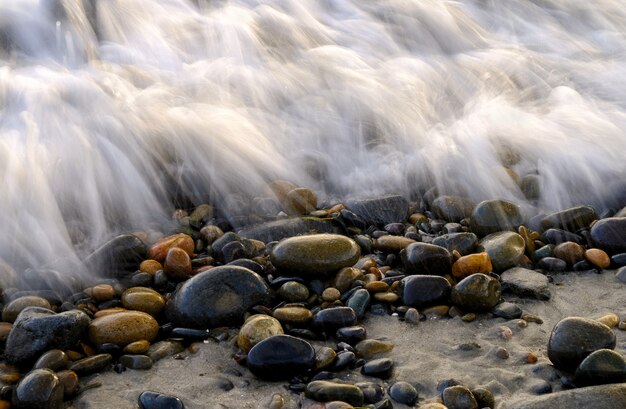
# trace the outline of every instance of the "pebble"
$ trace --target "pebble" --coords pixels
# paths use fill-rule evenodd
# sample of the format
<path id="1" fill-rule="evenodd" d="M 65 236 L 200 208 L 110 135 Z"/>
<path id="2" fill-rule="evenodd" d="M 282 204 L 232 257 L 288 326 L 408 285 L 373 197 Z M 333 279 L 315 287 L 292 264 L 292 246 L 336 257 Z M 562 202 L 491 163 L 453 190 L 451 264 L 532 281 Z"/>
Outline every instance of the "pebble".
<path id="1" fill-rule="evenodd" d="M 426 307 L 441 304 L 449 303 L 452 289 L 448 280 L 439 276 L 416 275 L 407 277 L 402 280 L 403 290 L 402 300 L 405 305 L 420 309 Z"/>
<path id="2" fill-rule="evenodd" d="M 75 372 L 79 375 L 86 375 L 91 374 L 102 371 L 110 365 L 112 361 L 112 356 L 109 354 L 98 354 L 96 355 L 90 356 L 77 361 L 71 364 L 69 367 L 70 370 Z"/>
<path id="3" fill-rule="evenodd" d="M 333 333 L 338 329 L 342 327 L 351 326 L 355 324 L 357 320 L 356 312 L 351 307 L 336 307 L 334 308 L 327 308 L 316 313 L 313 318 L 313 325 L 321 330 L 329 333 Z"/>
<path id="4" fill-rule="evenodd" d="M 337 353 L 330 347 L 323 346 L 316 352 L 315 365 L 315 370 L 322 370 L 328 367 L 334 363 L 336 356 L 337 358 Z"/>
<path id="5" fill-rule="evenodd" d="M 333 286 L 342 293 L 344 293 L 350 289 L 354 281 L 362 277 L 363 273 L 359 269 L 351 267 L 340 269 L 335 278 Z"/>
<path id="6" fill-rule="evenodd" d="M 0 381 L 7 384 L 14 384 L 18 382 L 22 377 L 22 375 L 19 368 L 15 366 L 4 363 L 0 363 Z M 42 369 L 40 368 L 34 368 L 37 369 Z"/>
<path id="7" fill-rule="evenodd" d="M 409 213 L 409 202 L 402 196 L 394 195 L 363 199 L 351 200 L 346 203 L 347 208 L 359 216 L 368 224 L 379 226 L 383 226 L 391 223 L 402 222 L 406 221 Z"/>
<path id="8" fill-rule="evenodd" d="M 443 219 L 449 222 L 458 222 L 470 216 L 475 206 L 474 202 L 468 198 L 458 196 L 444 195 L 436 198 L 431 204 L 431 208 L 433 212 L 438 218 Z"/>
<path id="9" fill-rule="evenodd" d="M 516 304 L 509 302 L 505 301 L 497 305 L 493 308 L 491 312 L 497 317 L 503 318 L 508 320 L 520 318 L 522 314 L 522 309 Z"/>
<path id="10" fill-rule="evenodd" d="M 611 328 L 615 327 L 619 324 L 620 320 L 620 318 L 617 314 L 613 313 L 609 313 L 595 320 L 599 322 L 606 325 Z"/>
<path id="11" fill-rule="evenodd" d="M 551 295 L 549 288 L 549 280 L 547 276 L 535 271 L 520 267 L 514 267 L 503 272 L 500 277 L 503 292 L 509 292 L 524 298 L 535 298 L 541 300 L 546 300 L 550 299 Z"/>
<path id="12" fill-rule="evenodd" d="M 396 382 L 389 388 L 388 393 L 391 398 L 398 403 L 410 406 L 414 406 L 417 402 L 418 397 L 418 393 L 416 389 L 412 385 L 407 382 L 403 381 Z"/>
<path id="13" fill-rule="evenodd" d="M 247 353 L 255 345 L 261 341 L 275 335 L 285 334 L 279 320 L 268 315 L 258 314 L 250 316 L 240 328 L 237 339 L 237 344 L 240 349 Z"/>
<path id="14" fill-rule="evenodd" d="M 522 224 L 523 220 L 519 206 L 511 202 L 503 200 L 486 200 L 478 204 L 472 212 L 470 222 L 470 230 L 479 237 L 483 237 L 493 233 L 510 230 L 514 231 Z"/>
<path id="15" fill-rule="evenodd" d="M 305 396 L 316 401 L 323 402 L 342 401 L 354 406 L 359 406 L 363 405 L 364 399 L 363 392 L 357 386 L 328 381 L 319 380 L 310 382 L 306 385 Z"/>
<path id="16" fill-rule="evenodd" d="M 365 285 L 365 289 L 369 291 L 371 293 L 383 293 L 389 290 L 389 284 L 385 282 L 381 281 L 372 281 L 374 282 L 370 282 Z"/>
<path id="17" fill-rule="evenodd" d="M 356 355 L 360 358 L 369 359 L 376 355 L 387 352 L 391 351 L 393 348 L 393 344 L 383 341 L 372 339 L 366 339 L 356 344 L 354 348 Z"/>
<path id="18" fill-rule="evenodd" d="M 536 262 L 536 268 L 552 272 L 564 272 L 567 267 L 567 263 L 563 260 L 553 257 L 545 257 Z"/>
<path id="19" fill-rule="evenodd" d="M 97 302 L 103 302 L 111 300 L 115 295 L 115 290 L 112 285 L 106 284 L 99 284 L 85 291 L 85 293 L 91 297 Z"/>
<path id="20" fill-rule="evenodd" d="M 546 216 L 541 222 L 543 229 L 556 228 L 574 232 L 587 227 L 598 217 L 594 209 L 589 206 L 577 206 L 575 207 L 559 211 Z"/>
<path id="21" fill-rule="evenodd" d="M 56 314 L 48 309 L 37 307 L 29 307 L 21 312 L 15 322 L 6 342 L 4 357 L 7 362 L 13 364 L 21 364 L 33 361 L 46 351 L 57 348 L 63 350 L 74 346 L 85 332 L 89 324 L 89 317 L 81 311 L 73 310 Z"/>
<path id="22" fill-rule="evenodd" d="M 484 312 L 490 310 L 499 302 L 501 293 L 501 286 L 499 281 L 489 276 L 482 274 L 474 274 L 462 280 L 453 287 L 451 297 L 454 304 L 462 310 L 474 312 Z"/>
<path id="23" fill-rule="evenodd" d="M 339 328 L 336 332 L 335 336 L 339 342 L 345 342 L 351 345 L 355 345 L 359 342 L 367 338 L 367 331 L 365 327 L 360 325 L 355 325 L 357 326 L 352 326 Z"/>
<path id="24" fill-rule="evenodd" d="M 317 234 L 292 237 L 283 240 L 273 247 L 270 254 L 270 259 L 273 265 L 279 270 L 289 271 L 290 273 L 319 278 L 338 271 L 342 268 L 354 265 L 360 257 L 360 247 L 351 239 L 344 236 L 332 234 Z"/>
<path id="25" fill-rule="evenodd" d="M 184 251 L 188 256 L 192 256 L 195 248 L 195 244 L 192 237 L 186 234 L 180 233 L 162 238 L 150 247 L 147 254 L 148 258 L 160 262 L 164 262 L 170 249 L 174 248 L 178 248 Z"/>
<path id="26" fill-rule="evenodd" d="M 375 240 L 373 245 L 374 249 L 385 252 L 392 252 L 396 253 L 404 249 L 411 244 L 416 243 L 416 241 L 412 239 L 401 236 L 386 235 L 380 237 Z"/>
<path id="27" fill-rule="evenodd" d="M 495 398 L 492 392 L 485 388 L 481 387 L 478 387 L 471 390 L 472 394 L 476 400 L 479 408 L 488 408 L 495 409 Z"/>
<path id="28" fill-rule="evenodd" d="M 400 254 L 405 270 L 407 274 L 423 274 L 444 276 L 451 273 L 452 257 L 449 251 L 442 247 L 433 244 L 423 243 L 413 243 L 403 250 Z"/>
<path id="29" fill-rule="evenodd" d="M 283 200 L 281 200 L 283 207 L 287 214 L 296 216 L 309 214 L 317 209 L 317 195 L 311 189 L 305 188 L 296 188 L 291 190 L 285 195 Z"/>
<path id="30" fill-rule="evenodd" d="M 126 354 L 119 357 L 119 362 L 127 368 L 131 369 L 142 370 L 146 370 L 150 369 L 153 365 L 152 359 L 145 355 L 130 354 Z"/>
<path id="31" fill-rule="evenodd" d="M 89 325 L 89 338 L 92 343 L 97 346 L 107 343 L 111 343 L 123 347 L 135 341 L 146 340 L 150 342 L 155 339 L 159 329 L 157 321 L 150 315 L 139 311 L 124 311 L 94 319 Z"/>
<path id="32" fill-rule="evenodd" d="M 588 355 L 580 364 L 576 370 L 575 375 L 575 381 L 578 386 L 584 386 L 626 382 L 626 361 L 622 355 L 609 349 L 600 349 Z"/>
<path id="33" fill-rule="evenodd" d="M 579 261 L 583 260 L 585 256 L 585 252 L 584 248 L 580 245 L 576 243 L 572 242 L 564 242 L 555 246 L 552 253 L 555 257 L 560 259 L 564 261 L 569 265 L 573 265 Z"/>
<path id="34" fill-rule="evenodd" d="M 27 374 L 20 382 L 15 389 L 14 397 L 17 407 L 37 409 L 56 409 L 61 408 L 64 394 L 63 391 L 63 385 L 55 373 L 47 369 L 35 369 Z"/>
<path id="35" fill-rule="evenodd" d="M 508 231 L 503 231 L 490 234 L 479 241 L 477 248 L 478 252 L 485 252 L 489 255 L 494 271 L 499 272 L 506 270 L 517 265 L 525 251 L 525 243 L 522 237 L 516 233 Z"/>
<path id="36" fill-rule="evenodd" d="M 478 243 L 478 238 L 474 233 L 468 232 L 464 232 L 460 233 L 450 233 L 439 236 L 433 239 L 432 244 L 446 248 L 451 253 L 455 250 L 459 252 L 462 256 L 472 254 L 475 250 Z"/>
<path id="37" fill-rule="evenodd" d="M 298 326 L 302 326 L 308 324 L 313 318 L 313 313 L 308 309 L 304 307 L 296 306 L 289 306 L 285 307 L 281 307 L 274 310 L 272 314 L 274 318 L 281 322 L 286 324 L 290 324 Z"/>
<path id="38" fill-rule="evenodd" d="M 166 318 L 180 326 L 205 329 L 223 326 L 230 326 L 242 322 L 245 312 L 255 305 L 268 305 L 270 300 L 270 289 L 260 276 L 247 268 L 236 266 L 220 266 L 197 274 L 183 283 L 166 305 Z"/>
<path id="39" fill-rule="evenodd" d="M 622 383 L 595 386 L 555 392 L 531 398 L 526 397 L 514 402 L 507 403 L 507 409 L 534 409 L 557 408 L 574 408 L 597 409 L 610 409 L 626 407 L 626 385 Z"/>
<path id="40" fill-rule="evenodd" d="M 149 259 L 142 261 L 139 267 L 139 271 L 147 273 L 153 276 L 157 273 L 156 272 L 163 269 L 163 267 L 161 263 L 155 260 Z"/>
<path id="41" fill-rule="evenodd" d="M 126 309 L 141 311 L 149 314 L 156 317 L 163 309 L 165 305 L 165 298 L 153 289 L 144 287 L 133 287 L 123 291 L 121 298 L 122 304 Z"/>
<path id="42" fill-rule="evenodd" d="M 184 405 L 182 401 L 178 398 L 174 396 L 159 393 L 150 391 L 144 391 L 139 395 L 138 400 L 139 405 L 141 409 L 184 409 Z"/>
<path id="43" fill-rule="evenodd" d="M 483 274 L 487 274 L 493 271 L 493 267 L 490 259 L 488 253 L 484 252 L 461 256 L 452 266 L 452 275 L 458 279 L 462 279 L 472 274 L 480 273 Z"/>
<path id="44" fill-rule="evenodd" d="M 553 329 L 548 344 L 548 357 L 556 367 L 563 370 L 572 372 L 588 355 L 597 350 L 602 349 L 614 349 L 616 344 L 616 336 L 610 328 L 603 324 L 596 321 L 580 317 L 567 317 L 558 322 Z"/>
<path id="45" fill-rule="evenodd" d="M 11 323 L 5 322 L 0 322 L 0 343 L 5 343 L 11 331 L 13 326 Z"/>
<path id="46" fill-rule="evenodd" d="M 175 341 L 167 341 L 160 341 L 150 346 L 146 354 L 148 356 L 155 362 L 166 357 L 174 355 L 183 351 L 184 348 L 181 342 Z"/>
<path id="47" fill-rule="evenodd" d="M 358 289 L 353 293 L 347 301 L 346 306 L 353 309 L 358 319 L 362 319 L 364 317 L 368 307 L 369 307 L 371 298 L 369 292 L 365 289 Z"/>
<path id="48" fill-rule="evenodd" d="M 59 349 L 51 349 L 40 356 L 32 368 L 37 369 L 42 369 L 46 368 L 51 370 L 55 372 L 66 368 L 69 360 L 65 352 Z"/>
<path id="49" fill-rule="evenodd" d="M 12 323 L 14 322 L 20 313 L 20 312 L 29 307 L 39 307 L 44 308 L 49 310 L 52 308 L 49 302 L 45 299 L 41 297 L 35 296 L 24 296 L 15 299 L 5 305 L 2 311 L 2 321 Z"/>
<path id="50" fill-rule="evenodd" d="M 542 233 L 541 238 L 542 242 L 550 244 L 557 245 L 564 242 L 574 242 L 578 244 L 583 244 L 583 238 L 577 234 L 563 230 L 559 229 L 552 228 L 547 230 Z"/>
<path id="51" fill-rule="evenodd" d="M 584 255 L 585 259 L 597 267 L 601 269 L 605 269 L 609 267 L 611 263 L 611 259 L 605 251 L 595 248 L 585 250 Z"/>
<path id="52" fill-rule="evenodd" d="M 420 319 L 420 315 L 417 309 L 413 308 L 408 308 L 404 315 L 404 321 L 410 324 L 416 325 L 418 324 Z"/>
<path id="53" fill-rule="evenodd" d="M 56 374 L 63 386 L 65 399 L 69 399 L 77 395 L 80 389 L 79 377 L 74 371 L 68 370 L 57 371 Z"/>
<path id="54" fill-rule="evenodd" d="M 341 294 L 338 289 L 331 287 L 327 287 L 322 293 L 322 300 L 328 302 L 333 302 L 339 300 Z"/>
<path id="55" fill-rule="evenodd" d="M 304 284 L 294 281 L 288 281 L 281 285 L 278 291 L 279 296 L 288 302 L 302 302 L 307 300 L 310 294 L 308 288 Z"/>
<path id="56" fill-rule="evenodd" d="M 378 358 L 380 359 L 375 359 L 368 362 L 362 367 L 361 371 L 363 375 L 375 377 L 382 379 L 389 379 L 393 373 L 394 363 L 392 359 L 388 358 Z"/>
<path id="57" fill-rule="evenodd" d="M 84 261 L 87 270 L 94 273 L 98 272 L 107 277 L 120 278 L 126 276 L 129 272 L 133 272 L 137 270 L 138 266 L 146 257 L 147 250 L 143 241 L 136 236 L 131 234 L 126 234 L 115 237 L 98 248 L 88 256 Z"/>
<path id="58" fill-rule="evenodd" d="M 613 217 L 600 220 L 592 226 L 590 232 L 592 241 L 594 245 L 610 254 L 613 254 L 626 252 L 626 217 Z"/>
<path id="59" fill-rule="evenodd" d="M 130 343 L 124 347 L 122 351 L 125 353 L 130 354 L 144 354 L 148 352 L 150 346 L 150 342 L 146 340 L 141 340 Z"/>
<path id="60" fill-rule="evenodd" d="M 478 404 L 471 391 L 467 387 L 460 385 L 451 386 L 443 390 L 442 396 L 443 404 L 449 409 L 477 409 L 479 408 Z"/>
<path id="61" fill-rule="evenodd" d="M 312 346 L 307 342 L 299 338 L 287 335 L 275 335 L 261 341 L 251 348 L 247 357 L 247 365 L 250 370 L 256 377 L 266 380 L 285 380 L 313 368 L 316 361 L 315 352 Z"/>
<path id="62" fill-rule="evenodd" d="M 192 263 L 189 254 L 183 249 L 177 247 L 173 247 L 168 250 L 164 263 L 163 271 L 170 280 L 177 281 L 182 281 L 188 279 L 192 272 Z"/>

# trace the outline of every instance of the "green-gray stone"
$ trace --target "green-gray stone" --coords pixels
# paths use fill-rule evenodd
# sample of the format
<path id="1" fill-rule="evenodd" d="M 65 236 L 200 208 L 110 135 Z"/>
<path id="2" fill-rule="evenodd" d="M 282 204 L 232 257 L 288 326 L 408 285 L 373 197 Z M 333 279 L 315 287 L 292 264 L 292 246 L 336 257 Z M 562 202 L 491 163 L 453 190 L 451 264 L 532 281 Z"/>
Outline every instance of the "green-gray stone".
<path id="1" fill-rule="evenodd" d="M 494 271 L 499 272 L 508 269 L 517 265 L 525 251 L 525 243 L 522 237 L 517 233 L 506 231 L 491 234 L 480 240 L 477 249 L 478 252 L 487 252 L 491 260 Z"/>
<path id="2" fill-rule="evenodd" d="M 519 206 L 511 202 L 503 200 L 488 200 L 480 203 L 475 207 L 471 215 L 470 224 L 471 231 L 480 237 L 501 231 L 513 231 L 523 223 L 523 220 Z"/>
<path id="3" fill-rule="evenodd" d="M 557 228 L 573 232 L 575 232 L 580 229 L 588 227 L 592 221 L 599 219 L 594 209 L 589 206 L 578 206 L 553 213 L 545 217 L 541 222 L 541 224 L 544 230 L 551 228 Z"/>

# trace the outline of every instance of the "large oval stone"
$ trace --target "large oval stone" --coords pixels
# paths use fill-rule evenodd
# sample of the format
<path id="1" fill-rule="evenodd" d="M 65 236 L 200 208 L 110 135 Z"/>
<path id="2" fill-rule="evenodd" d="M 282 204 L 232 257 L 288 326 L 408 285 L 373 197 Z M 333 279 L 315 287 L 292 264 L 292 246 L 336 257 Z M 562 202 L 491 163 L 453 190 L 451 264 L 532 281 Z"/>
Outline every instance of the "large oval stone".
<path id="1" fill-rule="evenodd" d="M 165 305 L 165 298 L 160 294 L 150 288 L 142 287 L 133 287 L 124 291 L 121 297 L 122 305 L 129 310 L 133 310 L 142 311 L 154 316 L 160 313 Z"/>
<path id="2" fill-rule="evenodd" d="M 525 251 L 525 243 L 523 238 L 517 233 L 506 231 L 490 234 L 479 241 L 477 250 L 480 252 L 485 252 L 489 255 L 494 271 L 499 272 L 506 270 L 517 265 Z"/>
<path id="3" fill-rule="evenodd" d="M 419 308 L 448 303 L 450 299 L 451 289 L 451 285 L 445 278 L 438 276 L 410 276 L 402 279 L 403 287 L 403 304 L 420 309 Z"/>
<path id="4" fill-rule="evenodd" d="M 593 225 L 591 229 L 591 238 L 595 246 L 611 254 L 626 252 L 626 217 L 614 217 L 600 220 Z"/>
<path id="5" fill-rule="evenodd" d="M 97 346 L 107 343 L 111 343 L 123 347 L 133 342 L 141 340 L 146 340 L 151 341 L 155 339 L 159 328 L 157 321 L 149 314 L 139 311 L 124 311 L 115 314 L 107 315 L 94 319 L 89 326 L 89 337 L 92 343 Z"/>
<path id="6" fill-rule="evenodd" d="M 355 311 L 349 307 L 336 307 L 334 308 L 328 308 L 317 312 L 313 318 L 313 324 L 320 329 L 330 333 L 334 333 L 338 329 L 342 327 L 351 326 L 356 323 L 357 317 Z"/>
<path id="7" fill-rule="evenodd" d="M 305 390 L 305 396 L 319 402 L 323 402 L 342 401 L 354 406 L 359 406 L 363 405 L 364 399 L 364 395 L 360 388 L 354 385 L 319 380 L 308 383 Z"/>
<path id="8" fill-rule="evenodd" d="M 626 382 L 626 361 L 622 355 L 610 349 L 601 349 L 592 353 L 584 359 L 576 370 L 575 375 L 575 379 L 577 386 L 584 386 Z"/>
<path id="9" fill-rule="evenodd" d="M 500 299 L 501 291 L 501 286 L 499 281 L 492 277 L 482 274 L 473 274 L 460 281 L 452 290 L 452 303 L 465 311 L 480 312 L 485 312 L 497 305 Z"/>
<path id="10" fill-rule="evenodd" d="M 50 310 L 38 307 L 30 307 L 25 309 L 19 314 L 7 339 L 4 356 L 7 362 L 14 364 L 27 363 L 37 358 L 42 353 L 53 348 L 66 349 L 74 346 L 86 331 L 90 321 L 86 314 L 78 310 L 73 310 L 57 314 Z"/>
<path id="11" fill-rule="evenodd" d="M 45 409 L 55 409 L 60 408 L 63 400 L 64 387 L 55 373 L 47 369 L 35 369 L 25 376 L 18 385 L 15 391 L 15 395 L 16 406 L 20 408 Z"/>
<path id="12" fill-rule="evenodd" d="M 445 275 L 451 273 L 452 257 L 449 251 L 444 248 L 436 245 L 421 242 L 410 244 L 407 248 L 400 252 L 400 254 L 405 270 L 407 274 Z"/>
<path id="13" fill-rule="evenodd" d="M 360 248 L 356 242 L 346 236 L 331 234 L 316 234 L 286 238 L 279 243 L 271 250 L 270 259 L 273 265 L 278 269 L 301 275 L 310 276 L 326 275 L 342 268 L 354 265 L 360 257 Z"/>
<path id="14" fill-rule="evenodd" d="M 404 222 L 408 216 L 409 206 L 409 202 L 404 197 L 396 195 L 391 195 L 372 198 L 351 200 L 346 203 L 346 207 L 362 218 L 366 223 L 379 226 L 383 226 L 390 223 L 400 222 Z"/>
<path id="15" fill-rule="evenodd" d="M 432 244 L 446 248 L 451 253 L 455 250 L 459 252 L 462 255 L 467 255 L 473 253 L 478 243 L 478 238 L 474 233 L 464 232 L 459 233 L 450 233 L 439 236 L 432 240 Z"/>
<path id="16" fill-rule="evenodd" d="M 122 277 L 136 270 L 141 262 L 145 259 L 146 253 L 146 247 L 142 240 L 133 235 L 127 234 L 118 236 L 107 242 L 97 249 L 86 258 L 85 263 L 86 267 L 90 270 L 101 273 L 109 277 Z"/>
<path id="17" fill-rule="evenodd" d="M 247 358 L 247 365 L 251 372 L 257 377 L 266 380 L 284 380 L 289 379 L 314 367 L 315 363 L 315 352 L 312 346 L 307 342 L 299 338 L 287 335 L 276 335 L 265 339 L 256 344 L 249 352 Z"/>
<path id="18" fill-rule="evenodd" d="M 468 198 L 456 196 L 445 195 L 437 197 L 432 203 L 431 208 L 432 210 L 437 217 L 450 222 L 458 222 L 461 220 L 470 216 L 475 206 L 475 202 L 474 202 Z"/>
<path id="19" fill-rule="evenodd" d="M 260 276 L 247 268 L 236 266 L 220 266 L 197 274 L 185 282 L 168 302 L 166 306 L 166 315 L 168 319 L 178 325 L 204 329 L 222 326 L 229 326 L 236 325 L 242 322 L 244 313 L 253 306 L 260 304 L 268 304 L 270 300 L 270 292 L 269 288 Z"/>
<path id="20" fill-rule="evenodd" d="M 41 297 L 35 296 L 23 296 L 15 299 L 10 302 L 3 308 L 2 313 L 2 321 L 12 323 L 14 322 L 21 311 L 29 307 L 39 307 L 47 309 L 51 309 L 52 308 L 49 302 L 45 299 Z"/>
<path id="21" fill-rule="evenodd" d="M 592 221 L 596 220 L 598 217 L 594 209 L 589 206 L 578 206 L 553 213 L 545 217 L 541 222 L 541 224 L 544 230 L 555 228 L 566 230 L 572 232 L 588 227 Z"/>
<path id="22" fill-rule="evenodd" d="M 523 222 L 523 220 L 519 206 L 511 202 L 504 200 L 487 200 L 478 204 L 474 209 L 471 215 L 470 224 L 471 231 L 480 237 L 501 231 L 509 231 L 516 230 Z"/>
<path id="23" fill-rule="evenodd" d="M 607 326 L 597 321 L 579 317 L 568 317 L 558 322 L 553 329 L 550 338 L 548 345 L 548 357 L 557 368 L 567 371 L 574 371 L 579 364 L 590 354 L 595 351 L 601 349 L 614 349 L 616 344 L 616 337 L 612 330 Z"/>

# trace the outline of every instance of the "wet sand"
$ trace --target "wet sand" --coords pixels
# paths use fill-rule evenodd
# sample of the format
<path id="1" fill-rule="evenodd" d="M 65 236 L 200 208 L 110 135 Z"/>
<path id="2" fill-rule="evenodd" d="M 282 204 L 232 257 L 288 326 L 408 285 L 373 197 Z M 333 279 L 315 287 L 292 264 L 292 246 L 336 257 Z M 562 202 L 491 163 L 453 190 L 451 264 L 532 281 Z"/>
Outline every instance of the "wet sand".
<path id="1" fill-rule="evenodd" d="M 392 358 L 395 363 L 394 375 L 387 381 L 365 377 L 357 370 L 341 371 L 336 376 L 351 383 L 365 380 L 379 383 L 386 387 L 396 381 L 403 380 L 413 384 L 419 392 L 419 404 L 437 399 L 436 385 L 440 380 L 453 378 L 470 387 L 483 386 L 492 391 L 496 398 L 497 408 L 506 409 L 510 403 L 531 398 L 531 387 L 541 380 L 542 375 L 553 373 L 547 366 L 550 362 L 547 357 L 547 346 L 551 330 L 560 319 L 570 316 L 594 318 L 613 312 L 623 318 L 626 314 L 626 285 L 615 278 L 614 270 L 601 273 L 572 273 L 556 275 L 550 286 L 552 297 L 549 301 L 522 299 L 505 293 L 503 299 L 519 304 L 524 312 L 539 316 L 544 324 L 530 322 L 524 329 L 518 325 L 519 320 L 508 320 L 482 315 L 474 322 L 466 323 L 457 318 L 423 321 L 416 325 L 403 322 L 396 317 L 368 315 L 363 322 L 368 331 L 368 338 L 386 339 L 395 345 L 393 351 L 384 355 Z M 195 355 L 185 350 L 178 359 L 170 357 L 158 361 L 150 371 L 129 370 L 120 374 L 111 371 L 90 377 L 83 382 L 102 382 L 102 387 L 88 390 L 68 404 L 68 408 L 98 409 L 111 408 L 138 408 L 137 397 L 142 391 L 150 390 L 179 397 L 188 409 L 213 408 L 267 408 L 273 394 L 280 393 L 285 401 L 284 409 L 301 408 L 303 395 L 290 392 L 285 388 L 286 382 L 271 382 L 259 381 L 244 367 L 238 365 L 231 356 L 235 349 L 233 342 L 237 330 L 233 330 L 230 340 L 220 343 L 212 342 L 203 344 Z M 616 352 L 622 353 L 626 347 L 626 332 L 614 328 L 617 338 Z M 499 335 L 502 326 L 508 326 L 513 332 L 512 339 L 506 340 Z M 510 356 L 506 360 L 495 355 L 499 346 L 505 348 Z M 474 342 L 481 347 L 462 351 L 458 346 Z M 539 357 L 537 363 L 531 364 L 525 361 L 529 352 Z M 562 389 L 558 378 L 550 382 L 554 391 Z M 229 383 L 224 380 L 232 382 L 233 388 L 227 391 L 219 387 Z M 394 408 L 408 407 L 394 402 Z M 325 343 L 317 342 L 313 346 L 318 347 Z"/>

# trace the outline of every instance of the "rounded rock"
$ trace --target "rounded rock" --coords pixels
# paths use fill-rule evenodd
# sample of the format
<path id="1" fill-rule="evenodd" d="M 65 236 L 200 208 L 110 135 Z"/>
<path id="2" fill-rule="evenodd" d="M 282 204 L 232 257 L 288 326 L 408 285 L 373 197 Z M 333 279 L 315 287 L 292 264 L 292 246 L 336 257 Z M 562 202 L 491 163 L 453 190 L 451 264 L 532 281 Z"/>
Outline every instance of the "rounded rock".
<path id="1" fill-rule="evenodd" d="M 584 252 L 584 258 L 591 263 L 597 267 L 601 269 L 605 269 L 609 267 L 611 263 L 611 259 L 606 252 L 600 249 L 595 248 L 591 248 Z"/>
<path id="2" fill-rule="evenodd" d="M 138 400 L 141 409 L 184 409 L 184 405 L 182 401 L 178 398 L 174 396 L 159 393 L 150 391 L 144 391 L 139 395 Z"/>
<path id="3" fill-rule="evenodd" d="M 284 380 L 289 379 L 314 367 L 315 365 L 315 352 L 312 346 L 307 342 L 301 339 L 287 335 L 276 335 L 265 339 L 256 344 L 249 352 L 247 358 L 247 364 L 249 369 L 256 377 L 266 380 Z"/>
<path id="4" fill-rule="evenodd" d="M 305 396 L 316 401 L 321 402 L 343 401 L 355 406 L 359 406 L 363 405 L 364 399 L 363 392 L 357 386 L 352 385 L 320 380 L 308 383 L 305 390 Z"/>
<path id="5" fill-rule="evenodd" d="M 306 301 L 309 297 L 309 291 L 307 287 L 303 284 L 295 281 L 288 281 L 281 285 L 278 291 L 278 293 L 282 298 L 288 302 L 301 302 Z"/>
<path id="6" fill-rule="evenodd" d="M 324 331 L 333 333 L 338 329 L 342 327 L 351 326 L 355 324 L 357 320 L 356 312 L 351 307 L 336 307 L 334 308 L 328 308 L 320 311 L 314 315 L 313 320 L 314 325 Z"/>
<path id="7" fill-rule="evenodd" d="M 162 263 L 165 259 L 170 249 L 175 248 L 179 248 L 186 252 L 190 256 L 192 256 L 195 248 L 195 244 L 192 237 L 186 234 L 181 233 L 165 237 L 159 240 L 148 249 L 148 258 Z"/>
<path id="8" fill-rule="evenodd" d="M 471 231 L 480 237 L 486 236 L 490 234 L 502 231 L 515 231 L 523 222 L 523 220 L 519 206 L 511 202 L 503 200 L 486 200 L 478 204 L 472 212 L 470 222 Z"/>
<path id="9" fill-rule="evenodd" d="M 600 349 L 589 354 L 580 364 L 576 370 L 575 375 L 576 384 L 580 386 L 584 386 L 626 382 L 626 362 L 622 355 L 609 349 Z"/>
<path id="10" fill-rule="evenodd" d="M 600 220 L 593 225 L 590 231 L 591 239 L 595 246 L 605 251 L 610 254 L 613 254 L 626 252 L 626 217 L 613 217 Z"/>
<path id="11" fill-rule="evenodd" d="M 418 309 L 434 305 L 449 303 L 451 292 L 451 286 L 448 280 L 442 277 L 436 276 L 410 276 L 402 279 L 403 289 L 403 294 L 402 298 L 404 304 Z"/>
<path id="12" fill-rule="evenodd" d="M 423 243 L 413 243 L 403 250 L 400 254 L 406 273 L 412 275 L 418 274 L 429 275 L 436 275 L 443 276 L 451 273 L 452 257 L 449 251 L 442 247 L 433 244 Z"/>
<path id="13" fill-rule="evenodd" d="M 501 294 L 501 286 L 499 281 L 489 276 L 482 274 L 474 274 L 460 281 L 452 290 L 452 303 L 463 310 L 474 312 L 484 312 L 489 310 L 495 306 L 499 302 Z"/>
<path id="14" fill-rule="evenodd" d="M 317 196 L 311 189 L 305 188 L 296 188 L 289 191 L 286 195 L 283 202 L 283 206 L 286 212 L 291 215 L 304 215 L 316 210 L 317 206 Z"/>
<path id="15" fill-rule="evenodd" d="M 493 267 L 490 259 L 488 253 L 484 252 L 461 256 L 452 266 L 452 273 L 454 277 L 461 279 L 475 273 L 487 274 L 493 271 Z"/>
<path id="16" fill-rule="evenodd" d="M 154 316 L 158 315 L 161 312 L 165 305 L 165 298 L 160 294 L 150 288 L 142 287 L 133 287 L 125 290 L 121 297 L 122 305 L 129 310 L 133 310 L 142 311 Z"/>
<path id="17" fill-rule="evenodd" d="M 564 242 L 555 246 L 551 253 L 556 257 L 564 261 L 570 265 L 573 265 L 584 258 L 585 251 L 582 246 L 576 243 L 572 242 Z"/>
<path id="18" fill-rule="evenodd" d="M 89 337 L 92 343 L 97 346 L 107 343 L 111 343 L 123 347 L 133 342 L 141 340 L 146 340 L 151 341 L 155 339 L 159 328 L 157 321 L 151 315 L 138 311 L 124 311 L 94 319 L 89 326 Z"/>
<path id="19" fill-rule="evenodd" d="M 13 300 L 6 305 L 5 306 L 2 311 L 2 321 L 12 323 L 14 322 L 20 313 L 20 312 L 29 307 L 38 307 L 45 308 L 49 310 L 52 308 L 50 304 L 46 299 L 36 296 L 23 296 Z"/>
<path id="20" fill-rule="evenodd" d="M 56 374 L 50 370 L 44 369 L 35 369 L 25 376 L 18 385 L 15 391 L 15 399 L 18 407 L 24 407 L 36 409 L 55 409 L 60 408 L 63 400 L 63 386 Z"/>
<path id="21" fill-rule="evenodd" d="M 275 335 L 279 335 L 284 334 L 283 328 L 277 319 L 267 315 L 258 314 L 249 317 L 240 329 L 237 339 L 237 344 L 246 354 L 255 345 L 261 341 Z"/>
<path id="22" fill-rule="evenodd" d="M 184 250 L 177 247 L 173 247 L 168 250 L 165 260 L 163 270 L 169 279 L 176 281 L 181 281 L 186 279 L 192 274 L 192 263 L 189 254 Z"/>
<path id="23" fill-rule="evenodd" d="M 467 387 L 460 385 L 456 385 L 445 388 L 442 394 L 443 404 L 449 409 L 479 409 L 478 404 L 476 400 L 471 392 Z"/>
<path id="24" fill-rule="evenodd" d="M 407 405 L 412 407 L 416 404 L 418 397 L 417 389 L 407 382 L 403 381 L 398 381 L 390 387 L 388 392 L 390 397 L 395 401 L 399 403 Z"/>
<path id="25" fill-rule="evenodd" d="M 489 255 L 494 271 L 498 272 L 506 270 L 517 265 L 525 251 L 525 243 L 523 238 L 517 233 L 506 231 L 491 234 L 480 240 L 477 249 L 480 252 L 485 252 Z"/>

